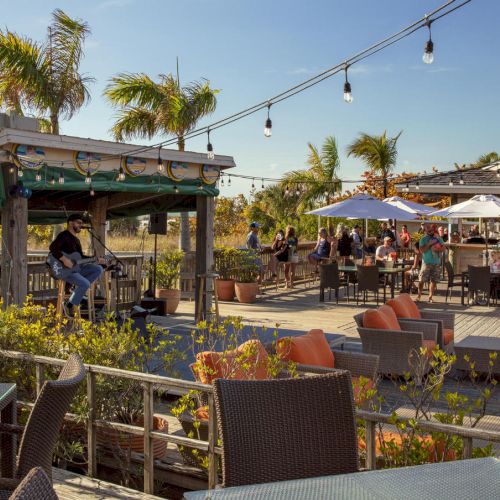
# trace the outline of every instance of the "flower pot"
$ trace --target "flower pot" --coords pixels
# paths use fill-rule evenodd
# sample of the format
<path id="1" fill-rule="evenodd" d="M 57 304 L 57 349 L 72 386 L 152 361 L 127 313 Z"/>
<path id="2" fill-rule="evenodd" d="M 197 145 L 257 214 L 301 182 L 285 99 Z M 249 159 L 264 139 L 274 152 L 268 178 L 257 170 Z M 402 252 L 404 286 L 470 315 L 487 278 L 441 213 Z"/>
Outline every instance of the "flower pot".
<path id="1" fill-rule="evenodd" d="M 180 301 L 181 294 L 180 290 L 168 289 L 156 289 L 156 297 L 158 298 L 167 299 L 167 306 L 166 311 L 168 314 L 172 314 L 176 311 Z"/>
<path id="2" fill-rule="evenodd" d="M 179 417 L 179 420 L 182 426 L 182 431 L 175 432 L 176 435 L 183 436 L 183 435 L 204 441 L 208 441 L 208 421 L 204 420 L 196 420 L 190 415 L 184 414 Z M 208 456 L 207 452 L 202 451 L 182 445 L 177 445 L 179 451 L 185 464 L 194 467 L 203 468 L 203 462 Z M 194 425 L 196 421 L 199 425 Z"/>
<path id="3" fill-rule="evenodd" d="M 139 453 L 144 453 L 144 440 L 143 436 L 135 435 L 114 429 L 98 427 L 96 431 L 96 439 L 98 445 L 114 448 L 118 447 L 124 450 L 129 450 Z M 153 439 L 153 455 L 155 459 L 162 459 L 165 455 L 167 448 L 167 442 L 162 440 Z M 158 416 L 153 416 L 153 430 L 168 433 L 168 421 Z M 144 420 L 142 416 L 133 424 L 141 427 L 144 425 Z"/>
<path id="4" fill-rule="evenodd" d="M 235 294 L 235 280 L 233 279 L 225 280 L 217 279 L 216 284 L 218 299 L 224 301 L 233 301 Z"/>
<path id="5" fill-rule="evenodd" d="M 235 291 L 237 299 L 241 303 L 252 303 L 256 301 L 256 297 L 258 293 L 259 287 L 258 283 L 249 283 L 235 282 Z"/>

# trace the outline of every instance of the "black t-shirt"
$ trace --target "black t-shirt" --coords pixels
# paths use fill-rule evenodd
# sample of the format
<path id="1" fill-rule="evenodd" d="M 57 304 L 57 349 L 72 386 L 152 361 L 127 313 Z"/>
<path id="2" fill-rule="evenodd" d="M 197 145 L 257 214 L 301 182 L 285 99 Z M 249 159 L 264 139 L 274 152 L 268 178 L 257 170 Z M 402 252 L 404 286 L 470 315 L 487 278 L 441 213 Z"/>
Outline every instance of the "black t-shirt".
<path id="1" fill-rule="evenodd" d="M 74 252 L 78 252 L 83 258 L 85 257 L 83 253 L 81 244 L 79 239 L 67 230 L 60 232 L 54 241 L 50 244 L 49 251 L 55 258 L 59 259 L 63 254 L 62 252 L 69 254 Z"/>

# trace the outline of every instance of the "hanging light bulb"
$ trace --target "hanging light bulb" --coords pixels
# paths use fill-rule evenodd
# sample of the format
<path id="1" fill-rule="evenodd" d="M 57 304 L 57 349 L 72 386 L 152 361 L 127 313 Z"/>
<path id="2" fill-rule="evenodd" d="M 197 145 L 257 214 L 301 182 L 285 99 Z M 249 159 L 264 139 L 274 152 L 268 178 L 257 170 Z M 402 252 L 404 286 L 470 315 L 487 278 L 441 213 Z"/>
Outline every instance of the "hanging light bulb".
<path id="1" fill-rule="evenodd" d="M 55 177 L 52 175 L 49 182 L 50 182 L 51 185 L 55 185 Z"/>
<path id="2" fill-rule="evenodd" d="M 450 178 L 449 184 L 448 182 L 449 187 L 452 187 L 454 184 L 452 180 Z"/>
<path id="3" fill-rule="evenodd" d="M 409 192 L 410 188 L 409 190 L 409 183 L 406 183 L 406 185 L 404 189 L 405 192 Z"/>
<path id="4" fill-rule="evenodd" d="M 329 196 L 329 192 L 326 190 L 325 189 L 324 196 L 327 197 Z"/>
<path id="5" fill-rule="evenodd" d="M 345 70 L 345 74 L 344 93 L 343 98 L 346 103 L 352 103 L 353 99 L 351 88 L 351 85 L 348 80 L 347 74 L 348 68 L 349 67 L 346 63 Z"/>
<path id="6" fill-rule="evenodd" d="M 91 182 L 91 178 L 90 171 L 87 171 L 85 179 L 85 183 L 88 184 L 92 183 Z"/>
<path id="7" fill-rule="evenodd" d="M 9 172 L 10 174 L 14 174 L 15 170 L 15 165 L 12 163 L 11 163 L 9 168 Z"/>
<path id="8" fill-rule="evenodd" d="M 41 173 L 38 171 L 37 170 L 35 177 L 36 182 L 41 182 L 42 178 Z"/>
<path id="9" fill-rule="evenodd" d="M 424 50 L 424 55 L 423 53 L 422 59 L 425 64 L 432 64 L 434 60 L 433 49 L 433 43 L 431 37 L 431 21 L 428 21 L 427 24 L 426 24 L 429 30 L 429 39 L 426 43 Z"/>
<path id="10" fill-rule="evenodd" d="M 89 192 L 90 196 L 94 196 L 95 194 L 95 193 L 94 189 L 92 185 L 90 185 L 90 190 Z"/>
<path id="11" fill-rule="evenodd" d="M 177 185 L 174 185 L 174 193 L 177 194 L 179 193 L 179 189 L 178 189 Z"/>
<path id="12" fill-rule="evenodd" d="M 228 175 L 228 186 L 231 186 L 231 175 Z"/>
<path id="13" fill-rule="evenodd" d="M 252 179 L 252 187 L 251 185 L 252 189 L 255 189 L 255 186 L 254 179 Z"/>
<path id="14" fill-rule="evenodd" d="M 23 177 L 24 174 L 22 168 L 18 168 L 18 170 L 17 174 L 19 178 Z"/>
<path id="15" fill-rule="evenodd" d="M 270 110 L 271 104 L 269 101 L 267 108 L 268 112 L 267 115 L 267 119 L 265 123 L 265 127 L 264 132 L 265 137 L 271 137 L 272 135 L 272 122 L 270 118 Z"/>
<path id="16" fill-rule="evenodd" d="M 289 195 L 289 186 L 287 185 L 285 189 L 285 195 Z"/>
<path id="17" fill-rule="evenodd" d="M 416 187 L 415 185 L 416 190 L 420 190 L 420 183 L 418 180 L 416 183 Z"/>
<path id="18" fill-rule="evenodd" d="M 464 185 L 465 182 L 464 181 L 463 174 L 460 174 L 459 180 L 459 184 L 462 185 Z"/>
<path id="19" fill-rule="evenodd" d="M 64 184 L 65 181 L 64 174 L 63 172 L 60 172 L 58 182 L 60 184 Z"/>
<path id="20" fill-rule="evenodd" d="M 223 187 L 224 187 L 224 179 L 222 174 L 221 173 L 220 180 L 220 186 Z"/>
<path id="21" fill-rule="evenodd" d="M 120 166 L 118 175 L 118 179 L 120 182 L 125 180 L 126 177 L 125 174 L 124 170 L 122 166 Z"/>
<path id="22" fill-rule="evenodd" d="M 297 185 L 297 187 L 295 192 L 296 196 L 300 196 L 301 192 L 299 187 Z"/>
<path id="23" fill-rule="evenodd" d="M 261 188 L 264 189 L 265 188 L 264 181 L 263 177 L 262 180 Z"/>
<path id="24" fill-rule="evenodd" d="M 496 173 L 496 177 L 499 178 L 500 178 L 500 169 L 497 169 Z"/>
<path id="25" fill-rule="evenodd" d="M 210 129 L 207 129 L 207 158 L 211 160 L 215 159 L 215 155 L 213 151 L 213 147 L 210 141 Z"/>
<path id="26" fill-rule="evenodd" d="M 198 190 L 202 191 L 203 189 L 203 185 L 201 181 L 198 186 Z"/>
<path id="27" fill-rule="evenodd" d="M 160 145 L 158 152 L 157 171 L 160 174 L 164 172 L 164 168 L 163 161 L 161 157 L 161 147 Z"/>

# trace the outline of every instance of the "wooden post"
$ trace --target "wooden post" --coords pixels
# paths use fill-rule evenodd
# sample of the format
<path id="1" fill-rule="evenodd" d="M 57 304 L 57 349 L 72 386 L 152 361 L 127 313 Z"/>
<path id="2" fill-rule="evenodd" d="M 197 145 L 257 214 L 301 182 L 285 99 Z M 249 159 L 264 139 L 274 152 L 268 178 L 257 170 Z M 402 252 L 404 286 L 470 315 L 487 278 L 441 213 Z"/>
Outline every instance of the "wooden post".
<path id="1" fill-rule="evenodd" d="M 106 218 L 108 202 L 108 197 L 101 197 L 92 201 L 89 206 L 89 212 L 91 219 L 91 224 L 93 231 L 103 243 L 106 243 Z M 103 257 L 105 254 L 105 249 L 98 241 L 94 241 L 94 249 L 97 257 Z"/>
<path id="2" fill-rule="evenodd" d="M 154 401 L 153 388 L 153 384 L 149 382 L 145 382 L 143 385 L 144 401 L 144 492 L 147 494 L 154 494 L 154 462 L 153 441 L 150 434 L 153 429 L 153 415 L 154 411 L 153 407 Z"/>
<path id="3" fill-rule="evenodd" d="M 217 484 L 217 471 L 218 457 L 215 453 L 215 448 L 217 441 L 217 420 L 214 396 L 213 391 L 208 394 L 208 410 L 209 414 L 208 435 L 208 459 L 209 463 L 208 470 L 208 489 L 214 489 Z"/>
<path id="4" fill-rule="evenodd" d="M 95 373 L 89 371 L 87 374 L 87 396 L 89 411 L 88 415 L 87 428 L 88 456 L 88 473 L 89 477 L 95 477 L 97 472 L 96 440 L 96 430 L 94 426 L 96 411 L 96 386 Z"/>
<path id="5" fill-rule="evenodd" d="M 36 393 L 37 397 L 38 397 L 45 381 L 45 366 L 41 363 L 36 363 L 35 367 L 36 369 Z"/>
<path id="6" fill-rule="evenodd" d="M 195 276 L 203 275 L 212 271 L 213 265 L 214 217 L 215 205 L 213 197 L 197 196 L 197 215 L 196 238 L 196 263 Z M 211 307 L 211 297 L 208 293 L 199 298 L 200 279 L 195 279 L 196 286 L 195 291 L 195 318 L 199 307 L 198 304 L 200 300 L 203 302 L 201 309 L 203 317 L 206 317 L 207 312 Z M 207 279 L 206 284 L 206 291 L 212 291 L 214 284 L 212 279 Z"/>
<path id="7" fill-rule="evenodd" d="M 17 183 L 17 173 L 9 174 L 8 169 L 10 164 L 4 164 L 2 168 L 3 179 L 6 192 L 6 198 L 1 217 L 2 233 L 1 266 L 2 270 L 1 277 L 1 293 L 4 308 L 10 304 L 22 305 L 26 299 L 27 291 L 27 234 L 28 212 L 28 200 L 20 197 L 13 197 L 8 194 L 9 187 Z"/>
<path id="8" fill-rule="evenodd" d="M 365 427 L 365 439 L 366 461 L 366 468 L 370 470 L 376 469 L 376 424 L 374 421 L 370 421 L 366 420 Z"/>

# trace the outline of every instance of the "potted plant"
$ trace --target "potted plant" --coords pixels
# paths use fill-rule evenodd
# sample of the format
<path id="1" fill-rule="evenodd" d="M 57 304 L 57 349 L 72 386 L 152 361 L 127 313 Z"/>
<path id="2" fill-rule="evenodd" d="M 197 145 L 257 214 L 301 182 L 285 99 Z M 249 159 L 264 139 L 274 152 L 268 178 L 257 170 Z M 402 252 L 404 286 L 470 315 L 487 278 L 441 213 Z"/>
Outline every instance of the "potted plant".
<path id="1" fill-rule="evenodd" d="M 236 271 L 237 265 L 238 250 L 232 247 L 217 247 L 214 252 L 215 262 L 215 269 L 219 277 L 216 282 L 217 293 L 219 300 L 228 301 L 233 301 L 235 294 L 235 281 L 234 276 Z"/>
<path id="2" fill-rule="evenodd" d="M 261 262 L 257 253 L 251 250 L 238 250 L 237 258 L 236 260 L 237 264 L 235 288 L 236 297 L 240 303 L 254 303 L 259 290 L 259 286 L 257 282 L 257 278 L 260 272 Z"/>
<path id="3" fill-rule="evenodd" d="M 184 258 L 184 253 L 178 250 L 161 253 L 156 262 L 156 284 L 155 297 L 167 299 L 167 313 L 171 314 L 175 312 L 178 306 L 180 300 L 181 294 L 179 287 L 180 272 L 182 263 Z"/>

